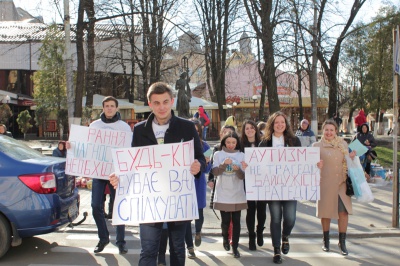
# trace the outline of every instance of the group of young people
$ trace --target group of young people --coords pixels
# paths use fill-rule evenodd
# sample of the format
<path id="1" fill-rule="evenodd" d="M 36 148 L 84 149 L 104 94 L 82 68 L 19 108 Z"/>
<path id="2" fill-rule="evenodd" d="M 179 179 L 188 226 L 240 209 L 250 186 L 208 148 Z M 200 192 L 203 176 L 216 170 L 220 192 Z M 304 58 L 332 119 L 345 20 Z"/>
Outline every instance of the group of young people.
<path id="1" fill-rule="evenodd" d="M 268 205 L 270 216 L 270 232 L 274 254 L 273 262 L 278 264 L 282 263 L 282 254 L 288 254 L 290 249 L 289 239 L 296 220 L 297 200 L 250 201 L 246 201 L 244 184 L 246 164 L 244 160 L 244 147 L 297 147 L 304 146 L 320 148 L 321 159 L 317 165 L 321 172 L 321 197 L 317 204 L 317 217 L 321 219 L 323 235 L 323 243 L 322 250 L 327 252 L 330 250 L 329 241 L 330 219 L 338 219 L 339 229 L 339 246 L 341 254 L 347 255 L 348 253 L 345 242 L 348 222 L 348 214 L 352 214 L 351 198 L 345 194 L 347 171 L 345 156 L 355 157 L 356 152 L 349 152 L 346 142 L 338 136 L 338 126 L 334 120 L 326 120 L 322 127 L 323 135 L 320 141 L 316 142 L 315 135 L 310 131 L 308 121 L 303 119 L 300 130 L 304 133 L 297 137 L 291 129 L 286 115 L 281 112 L 276 112 L 270 116 L 261 134 L 254 121 L 244 121 L 242 128 L 241 137 L 232 129 L 223 128 L 219 147 L 220 151 L 216 152 L 212 159 L 213 163 L 212 172 L 215 178 L 215 189 L 213 201 L 214 209 L 220 210 L 222 219 L 221 226 L 224 250 L 230 250 L 229 243 L 230 222 L 233 224 L 231 245 L 234 257 L 239 258 L 241 253 L 237 250 L 240 231 L 240 222 L 241 210 L 247 209 L 246 221 L 249 237 L 249 250 L 256 250 L 256 239 L 259 246 L 263 245 L 263 232 L 266 219 L 266 206 Z M 257 217 L 257 226 L 254 225 Z"/>
<path id="2" fill-rule="evenodd" d="M 203 210 L 206 206 L 206 176 L 207 170 L 215 178 L 214 182 L 207 182 L 214 192 L 213 208 L 220 211 L 223 246 L 226 251 L 232 247 L 234 257 L 241 257 L 238 247 L 241 226 L 240 224 L 241 210 L 247 210 L 246 223 L 249 234 L 249 250 L 256 250 L 256 243 L 260 246 L 264 245 L 263 233 L 265 226 L 267 204 L 270 212 L 270 231 L 274 253 L 273 263 L 282 263 L 282 254 L 287 254 L 290 249 L 289 239 L 296 220 L 297 200 L 259 201 L 247 201 L 245 193 L 245 171 L 247 164 L 244 159 L 244 148 L 249 147 L 292 147 L 301 146 L 301 142 L 291 129 L 285 114 L 279 111 L 271 115 L 265 124 L 262 133 L 253 121 L 244 121 L 240 136 L 231 125 L 223 127 L 221 131 L 221 140 L 214 154 L 208 159 L 203 154 L 210 146 L 201 139 L 203 126 L 197 121 L 192 121 L 175 116 L 172 108 L 174 101 L 172 89 L 165 83 L 158 82 L 151 85 L 147 94 L 147 99 L 152 112 L 148 119 L 135 125 L 132 146 L 137 147 L 194 140 L 194 161 L 190 166 L 190 173 L 195 177 L 195 181 L 199 213 L 199 219 L 195 221 L 195 246 L 201 246 L 201 231 L 204 220 Z M 339 247 L 344 256 L 348 253 L 345 244 L 348 216 L 351 212 L 351 199 L 345 193 L 345 179 L 347 172 L 344 156 L 349 154 L 346 142 L 337 136 L 338 129 L 334 120 L 328 120 L 323 125 L 323 138 L 312 145 L 321 148 L 321 161 L 317 164 L 321 171 L 321 198 L 317 205 L 317 215 L 321 220 L 324 238 L 323 251 L 329 251 L 329 227 L 331 219 L 338 219 L 340 238 Z M 160 222 L 140 224 L 140 233 L 141 249 L 139 265 L 157 265 L 159 259 L 160 249 L 169 237 L 170 265 L 185 265 L 186 247 L 194 249 L 191 228 L 191 221 L 176 221 L 164 223 Z M 109 185 L 113 195 L 118 185 L 118 176 L 112 174 L 108 180 L 93 179 L 92 204 L 93 214 L 98 230 L 99 241 L 94 251 L 96 253 L 102 252 L 110 240 L 104 215 L 104 188 Z M 103 101 L 103 112 L 99 120 L 94 121 L 90 127 L 124 131 L 131 131 L 130 127 L 122 121 L 118 112 L 118 101 L 112 97 L 106 97 Z M 127 253 L 125 238 L 125 226 L 119 225 L 117 229 L 116 243 L 121 254 Z M 349 156 L 354 157 L 354 151 Z"/>

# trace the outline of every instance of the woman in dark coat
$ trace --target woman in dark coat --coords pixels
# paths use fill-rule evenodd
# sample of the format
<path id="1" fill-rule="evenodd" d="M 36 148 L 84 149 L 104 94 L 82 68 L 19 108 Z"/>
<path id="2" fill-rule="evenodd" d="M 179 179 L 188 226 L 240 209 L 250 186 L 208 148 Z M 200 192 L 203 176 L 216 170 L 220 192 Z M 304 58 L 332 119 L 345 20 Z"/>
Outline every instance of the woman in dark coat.
<path id="1" fill-rule="evenodd" d="M 67 155 L 66 150 L 65 143 L 64 141 L 60 141 L 57 148 L 53 150 L 52 156 L 55 157 L 59 157 L 66 158 L 66 153 Z"/>

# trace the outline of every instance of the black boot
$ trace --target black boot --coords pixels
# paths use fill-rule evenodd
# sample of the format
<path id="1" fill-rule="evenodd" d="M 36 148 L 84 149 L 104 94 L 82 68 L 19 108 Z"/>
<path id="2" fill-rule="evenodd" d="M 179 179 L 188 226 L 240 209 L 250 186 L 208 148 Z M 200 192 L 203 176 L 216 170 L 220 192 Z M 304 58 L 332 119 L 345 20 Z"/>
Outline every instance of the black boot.
<path id="1" fill-rule="evenodd" d="M 223 239 L 223 246 L 226 251 L 229 251 L 230 249 L 230 245 L 228 237 L 228 232 L 229 226 L 227 226 L 223 224 L 221 224 L 222 233 Z"/>
<path id="2" fill-rule="evenodd" d="M 249 250 L 256 250 L 256 234 L 255 232 L 251 232 L 250 234 L 249 232 Z"/>
<path id="3" fill-rule="evenodd" d="M 290 236 L 284 236 L 283 234 L 282 239 L 282 245 L 281 249 L 283 254 L 288 254 L 289 250 L 290 250 L 290 246 L 288 238 Z"/>
<path id="4" fill-rule="evenodd" d="M 261 245 L 262 247 L 264 243 L 263 238 L 263 231 L 265 227 L 259 227 L 257 224 L 257 231 L 256 229 L 257 235 L 257 245 L 261 247 Z"/>
<path id="5" fill-rule="evenodd" d="M 329 240 L 330 242 L 329 235 L 329 231 L 324 231 L 323 234 L 323 243 L 322 250 L 326 252 L 329 252 L 330 248 L 329 247 L 330 243 Z"/>
<path id="6" fill-rule="evenodd" d="M 346 238 L 346 233 L 339 233 L 339 241 L 338 245 L 341 251 L 341 254 L 344 255 L 348 255 L 348 253 L 345 242 Z"/>
<path id="7" fill-rule="evenodd" d="M 232 247 L 234 258 L 240 258 L 241 255 L 240 254 L 237 247 L 234 246 Z"/>
<path id="8" fill-rule="evenodd" d="M 280 248 L 278 247 L 274 247 L 274 253 L 273 262 L 276 264 L 281 264 L 282 262 L 281 254 L 280 252 Z"/>

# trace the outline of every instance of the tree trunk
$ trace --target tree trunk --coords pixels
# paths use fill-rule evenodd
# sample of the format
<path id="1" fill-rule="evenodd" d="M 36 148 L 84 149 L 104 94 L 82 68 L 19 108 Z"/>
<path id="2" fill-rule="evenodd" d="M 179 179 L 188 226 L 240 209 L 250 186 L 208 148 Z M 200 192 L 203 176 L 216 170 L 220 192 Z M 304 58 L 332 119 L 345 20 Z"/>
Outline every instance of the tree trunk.
<path id="1" fill-rule="evenodd" d="M 94 47 L 95 33 L 94 29 L 95 25 L 95 19 L 94 4 L 93 0 L 86 0 L 86 5 L 85 10 L 89 21 L 88 25 L 87 34 L 87 49 L 88 53 L 87 58 L 87 63 L 86 86 L 86 107 L 93 108 L 93 99 L 95 83 L 95 74 L 94 70 L 95 58 L 95 51 Z"/>
<path id="2" fill-rule="evenodd" d="M 82 117 L 82 99 L 85 86 L 84 87 L 85 81 L 85 67 L 84 46 L 83 42 L 84 30 L 84 21 L 83 23 L 84 15 L 84 10 L 85 0 L 80 0 L 79 2 L 78 13 L 76 38 L 77 60 L 76 84 L 76 88 L 75 111 L 75 117 Z"/>

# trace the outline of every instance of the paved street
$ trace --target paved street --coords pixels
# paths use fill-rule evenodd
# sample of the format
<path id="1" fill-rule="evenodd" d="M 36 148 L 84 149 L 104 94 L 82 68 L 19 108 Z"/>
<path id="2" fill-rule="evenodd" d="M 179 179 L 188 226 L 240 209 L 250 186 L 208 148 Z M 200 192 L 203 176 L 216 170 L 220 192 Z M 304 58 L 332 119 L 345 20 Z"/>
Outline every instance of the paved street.
<path id="1" fill-rule="evenodd" d="M 129 251 L 127 255 L 119 255 L 117 247 L 111 242 L 102 253 L 94 254 L 93 249 L 97 239 L 95 231 L 86 231 L 71 230 L 63 232 L 53 233 L 24 240 L 22 245 L 11 249 L 0 261 L 0 265 L 27 266 L 46 266 L 61 265 L 66 266 L 117 265 L 122 266 L 137 265 L 140 251 L 140 244 L 137 234 L 128 233 L 126 238 Z M 399 237 L 350 238 L 347 242 L 349 256 L 343 256 L 338 253 L 337 239 L 331 239 L 331 252 L 326 253 L 321 250 L 321 238 L 296 238 L 291 238 L 291 249 L 288 255 L 283 256 L 283 265 L 297 266 L 314 265 L 338 265 L 343 264 L 347 266 L 364 265 L 397 265 L 400 254 L 398 247 Z M 242 244 L 238 247 L 242 257 L 238 259 L 233 258 L 232 251 L 228 252 L 223 249 L 220 237 L 205 236 L 201 246 L 196 249 L 197 259 L 186 259 L 186 265 L 190 266 L 199 265 L 218 266 L 222 265 L 237 266 L 248 266 L 275 265 L 272 261 L 272 251 L 268 244 L 255 251 L 248 251 L 245 238 L 239 239 Z M 169 266 L 169 256 L 167 252 L 167 262 Z M 111 235 L 111 239 L 115 239 L 115 235 Z"/>

